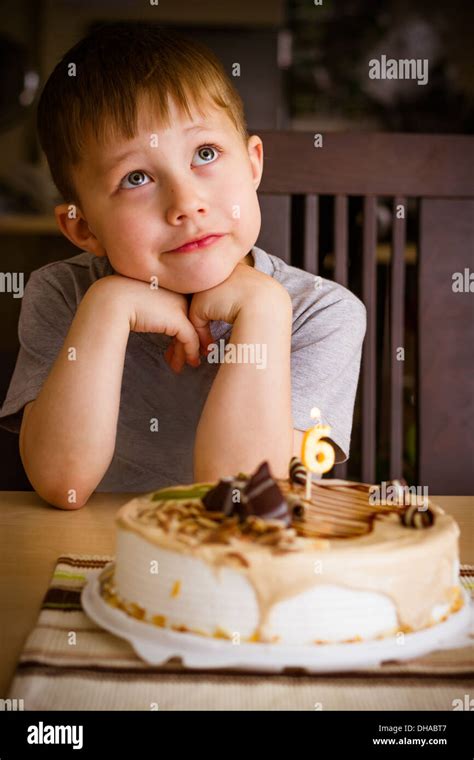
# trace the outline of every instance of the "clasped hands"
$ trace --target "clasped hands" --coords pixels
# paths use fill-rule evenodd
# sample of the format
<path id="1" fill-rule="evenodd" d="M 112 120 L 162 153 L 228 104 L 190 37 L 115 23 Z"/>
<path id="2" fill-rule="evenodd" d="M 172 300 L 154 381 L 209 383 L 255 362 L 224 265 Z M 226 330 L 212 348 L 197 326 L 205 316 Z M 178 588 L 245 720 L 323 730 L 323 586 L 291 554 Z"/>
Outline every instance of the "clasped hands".
<path id="1" fill-rule="evenodd" d="M 241 311 L 251 305 L 255 305 L 262 301 L 267 292 L 272 292 L 281 287 L 272 277 L 242 263 L 238 263 L 228 278 L 219 284 L 209 289 L 193 294 L 188 307 L 187 317 L 194 327 L 199 338 L 201 353 L 206 357 L 208 353 L 208 345 L 214 341 L 210 328 L 210 321 L 223 321 L 230 324 L 235 324 Z M 174 371 L 180 373 L 185 363 L 195 367 L 199 366 L 199 361 L 194 362 L 186 358 L 183 344 L 174 336 L 164 355 L 167 362 Z"/>

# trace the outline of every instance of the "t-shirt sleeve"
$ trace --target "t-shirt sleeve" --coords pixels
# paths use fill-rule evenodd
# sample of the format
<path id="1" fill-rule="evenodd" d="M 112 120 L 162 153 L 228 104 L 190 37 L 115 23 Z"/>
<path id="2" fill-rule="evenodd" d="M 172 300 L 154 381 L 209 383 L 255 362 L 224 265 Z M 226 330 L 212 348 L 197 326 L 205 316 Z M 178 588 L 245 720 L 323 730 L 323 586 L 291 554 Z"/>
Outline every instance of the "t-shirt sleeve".
<path id="1" fill-rule="evenodd" d="M 366 328 L 366 310 L 364 304 L 346 288 L 326 281 L 329 291 L 314 307 L 306 309 L 293 332 L 291 360 L 292 390 L 292 410 L 294 427 L 299 430 L 306 430 L 315 424 L 310 415 L 311 407 L 320 408 L 322 423 L 331 426 L 330 440 L 335 444 L 336 462 L 346 461 L 349 456 L 353 414 L 360 369 L 362 346 Z"/>
<path id="2" fill-rule="evenodd" d="M 18 326 L 18 332 L 20 347 L 14 370 L 7 393 L 0 411 L 0 426 L 16 434 L 20 431 L 24 405 L 37 397 L 62 346 L 73 319 L 74 314 L 59 281 L 51 279 L 47 271 L 38 270 L 31 273 L 24 292 Z"/>

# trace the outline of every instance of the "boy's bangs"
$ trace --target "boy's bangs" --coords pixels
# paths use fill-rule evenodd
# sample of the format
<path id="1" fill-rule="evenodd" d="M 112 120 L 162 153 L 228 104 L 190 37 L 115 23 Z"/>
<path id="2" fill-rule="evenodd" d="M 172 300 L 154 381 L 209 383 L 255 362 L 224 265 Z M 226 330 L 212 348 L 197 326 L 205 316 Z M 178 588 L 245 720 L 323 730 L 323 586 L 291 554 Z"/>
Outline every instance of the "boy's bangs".
<path id="1" fill-rule="evenodd" d="M 217 107 L 225 110 L 238 132 L 238 126 L 232 116 L 230 104 L 225 101 L 216 87 L 204 87 L 202 83 L 197 88 L 194 82 L 165 87 L 162 81 L 158 84 L 150 81 L 145 84 L 141 83 L 134 92 L 122 93 L 116 98 L 112 99 L 109 95 L 103 100 L 95 118 L 89 120 L 85 131 L 92 135 L 102 148 L 112 141 L 133 140 L 138 134 L 138 112 L 142 106 L 142 118 L 146 119 L 150 134 L 159 129 L 167 129 L 171 127 L 170 101 L 173 101 L 181 117 L 185 117 L 191 122 L 197 113 L 204 120 L 212 107 Z M 84 137 L 78 134 L 76 144 L 83 145 Z"/>

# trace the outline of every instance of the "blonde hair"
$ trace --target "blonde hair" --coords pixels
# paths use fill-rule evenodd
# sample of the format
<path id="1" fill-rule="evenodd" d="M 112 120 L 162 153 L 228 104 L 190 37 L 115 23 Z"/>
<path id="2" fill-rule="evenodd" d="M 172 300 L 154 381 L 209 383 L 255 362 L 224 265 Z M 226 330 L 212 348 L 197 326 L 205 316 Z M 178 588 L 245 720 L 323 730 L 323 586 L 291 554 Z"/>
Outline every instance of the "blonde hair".
<path id="1" fill-rule="evenodd" d="M 202 44 L 167 30 L 153 23 L 133 22 L 118 22 L 95 29 L 66 53 L 50 75 L 41 94 L 37 111 L 37 129 L 41 146 L 46 155 L 52 178 L 64 201 L 81 205 L 70 170 L 84 159 L 86 137 L 90 132 L 101 145 L 114 138 L 133 139 L 137 132 L 137 103 L 140 97 L 148 96 L 151 106 L 165 128 L 170 126 L 169 96 L 191 120 L 190 103 L 201 112 L 207 100 L 224 109 L 240 136 L 246 142 L 248 135 L 242 100 L 215 55 Z"/>

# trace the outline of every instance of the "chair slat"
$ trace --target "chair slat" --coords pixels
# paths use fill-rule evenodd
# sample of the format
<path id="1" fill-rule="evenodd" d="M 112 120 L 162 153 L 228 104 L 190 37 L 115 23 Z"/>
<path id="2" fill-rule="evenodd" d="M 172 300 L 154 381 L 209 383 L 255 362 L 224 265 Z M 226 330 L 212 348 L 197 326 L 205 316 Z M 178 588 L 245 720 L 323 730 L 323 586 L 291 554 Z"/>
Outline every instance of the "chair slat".
<path id="1" fill-rule="evenodd" d="M 363 351 L 362 368 L 362 449 L 363 453 L 362 468 L 362 480 L 373 484 L 375 477 L 376 408 L 376 244 L 377 240 L 376 229 L 376 196 L 365 196 L 363 214 L 364 218 L 363 227 L 363 274 L 362 278 L 363 300 L 367 310 L 367 329 Z"/>
<path id="2" fill-rule="evenodd" d="M 335 195 L 334 232 L 335 265 L 334 278 L 339 284 L 347 287 L 348 279 L 348 199 L 346 195 Z"/>
<path id="3" fill-rule="evenodd" d="M 348 199 L 346 195 L 339 194 L 335 196 L 334 221 L 334 243 L 335 261 L 334 278 L 336 282 L 346 287 L 348 283 Z M 336 465 L 334 469 L 334 473 L 333 477 L 347 479 L 347 461 Z"/>
<path id="4" fill-rule="evenodd" d="M 390 478 L 403 478 L 403 390 L 404 360 L 396 358 L 398 349 L 404 347 L 405 259 L 404 255 L 406 242 L 406 221 L 407 205 L 406 198 L 399 196 L 394 198 L 393 213 L 392 242 L 391 277 L 390 304 Z M 398 209 L 403 209 L 403 218 L 398 218 Z"/>
<path id="5" fill-rule="evenodd" d="M 257 246 L 269 253 L 277 256 L 290 265 L 291 215 L 291 196 L 288 194 L 277 195 L 269 194 L 259 194 L 259 201 L 261 210 L 262 222 L 260 235 L 257 242 Z"/>
<path id="6" fill-rule="evenodd" d="M 305 206 L 304 247 L 303 255 L 304 259 L 304 269 L 308 272 L 317 275 L 319 270 L 319 199 L 317 195 L 311 194 L 305 195 Z"/>

